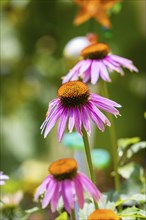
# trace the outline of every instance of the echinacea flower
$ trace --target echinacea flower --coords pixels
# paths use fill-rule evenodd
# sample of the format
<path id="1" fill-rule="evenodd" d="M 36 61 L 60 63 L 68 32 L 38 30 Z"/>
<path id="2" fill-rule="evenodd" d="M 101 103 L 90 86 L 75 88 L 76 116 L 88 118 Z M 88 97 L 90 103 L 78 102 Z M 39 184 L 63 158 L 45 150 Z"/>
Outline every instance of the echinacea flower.
<path id="1" fill-rule="evenodd" d="M 122 76 L 124 73 L 122 67 L 126 68 L 132 71 L 138 72 L 138 69 L 134 66 L 132 61 L 128 59 L 115 55 L 110 53 L 110 50 L 108 46 L 104 43 L 97 43 L 90 45 L 82 50 L 81 52 L 81 56 L 83 59 L 78 62 L 63 79 L 63 83 L 70 81 L 76 80 L 80 77 L 82 78 L 84 83 L 85 83 L 90 80 L 92 84 L 95 84 L 98 80 L 100 76 L 104 81 L 110 82 L 111 80 L 109 74 L 109 72 L 113 72 L 114 71 L 119 72 Z"/>
<path id="2" fill-rule="evenodd" d="M 79 25 L 86 21 L 87 21 L 91 18 L 93 18 L 97 21 L 102 25 L 107 28 L 110 28 L 111 26 L 110 19 L 109 21 L 108 11 L 118 2 L 120 2 L 120 0 L 74 0 L 74 1 L 80 8 L 80 10 L 75 18 L 74 23 L 75 25 Z"/>
<path id="3" fill-rule="evenodd" d="M 68 129 L 71 133 L 75 125 L 75 127 L 78 133 L 82 134 L 82 125 L 90 136 L 91 131 L 91 127 L 89 117 L 96 125 L 101 131 L 104 131 L 104 124 L 110 127 L 110 123 L 108 119 L 99 109 L 101 109 L 112 114 L 116 116 L 119 115 L 119 111 L 114 107 L 122 107 L 118 103 L 103 97 L 90 92 L 86 84 L 80 81 L 74 81 L 63 84 L 58 90 L 58 97 L 50 102 L 46 118 L 44 122 L 41 127 L 42 133 L 45 128 L 44 137 L 46 137 L 57 121 L 59 119 L 57 135 L 60 142 L 62 138 L 68 121 Z"/>
<path id="4" fill-rule="evenodd" d="M 109 209 L 99 209 L 97 210 L 96 210 L 89 216 L 87 220 L 120 220 L 120 217 L 115 213 L 113 211 Z"/>
<path id="5" fill-rule="evenodd" d="M 9 176 L 5 175 L 1 170 L 0 173 L 0 185 L 5 185 L 5 180 L 8 180 L 9 178 Z"/>
<path id="6" fill-rule="evenodd" d="M 96 201 L 98 201 L 101 195 L 101 193 L 100 192 L 87 176 L 81 172 L 77 171 L 77 164 L 76 160 L 69 158 L 64 158 L 66 159 L 61 159 L 50 164 L 49 169 L 48 169 L 50 173 L 42 183 L 38 189 L 37 190 L 35 196 L 35 200 L 37 200 L 44 192 L 44 197 L 42 201 L 41 202 L 42 204 L 42 208 L 46 208 L 50 203 L 52 212 L 54 212 L 57 210 L 57 206 L 60 198 L 62 198 L 65 210 L 69 213 L 71 213 L 71 210 L 74 209 L 76 199 L 80 208 L 83 208 L 84 204 L 84 191 L 90 194 L 91 197 Z"/>

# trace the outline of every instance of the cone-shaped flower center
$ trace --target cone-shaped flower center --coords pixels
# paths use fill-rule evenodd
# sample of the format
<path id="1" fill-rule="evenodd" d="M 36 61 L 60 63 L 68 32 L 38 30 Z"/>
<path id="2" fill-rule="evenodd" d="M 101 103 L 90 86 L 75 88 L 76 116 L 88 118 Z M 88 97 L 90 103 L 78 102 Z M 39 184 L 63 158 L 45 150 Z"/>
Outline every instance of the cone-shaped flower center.
<path id="1" fill-rule="evenodd" d="M 104 209 L 97 209 L 99 210 L 95 210 L 88 218 L 88 220 L 120 220 L 120 219 L 112 210 Z"/>
<path id="2" fill-rule="evenodd" d="M 77 164 L 76 160 L 69 158 L 64 158 L 66 159 L 61 159 L 52 163 L 49 167 L 48 169 L 51 175 L 52 173 L 53 177 L 60 181 L 61 180 L 67 179 L 71 179 L 76 175 L 77 171 Z"/>
<path id="3" fill-rule="evenodd" d="M 98 43 L 90 45 L 88 47 L 84 48 L 81 52 L 81 56 L 85 59 L 102 59 L 107 56 L 107 55 L 110 51 L 109 47 L 106 44 L 102 43 Z"/>
<path id="4" fill-rule="evenodd" d="M 72 81 L 64 84 L 59 88 L 58 92 L 58 96 L 63 104 L 64 105 L 68 107 L 73 107 L 82 105 L 88 102 L 89 95 L 90 93 L 88 88 L 87 85 L 79 81 Z"/>

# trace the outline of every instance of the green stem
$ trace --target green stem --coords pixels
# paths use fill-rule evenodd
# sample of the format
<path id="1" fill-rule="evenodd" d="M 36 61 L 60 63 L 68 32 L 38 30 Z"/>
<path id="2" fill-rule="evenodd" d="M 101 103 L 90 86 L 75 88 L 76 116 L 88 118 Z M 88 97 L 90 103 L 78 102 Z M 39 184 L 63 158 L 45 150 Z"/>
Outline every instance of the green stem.
<path id="1" fill-rule="evenodd" d="M 76 220 L 75 211 L 76 210 L 72 209 L 71 218 L 72 216 L 71 220 Z"/>
<path id="2" fill-rule="evenodd" d="M 87 159 L 89 169 L 90 175 L 90 177 L 93 183 L 96 185 L 95 179 L 94 176 L 94 172 L 91 156 L 89 142 L 88 138 L 87 133 L 84 127 L 82 129 L 83 136 L 83 140 L 85 148 L 85 151 Z M 98 204 L 95 202 L 94 202 L 96 210 L 98 208 Z"/>
<path id="3" fill-rule="evenodd" d="M 87 133 L 84 127 L 82 128 L 83 136 L 83 140 L 85 148 L 86 155 L 89 168 L 90 176 L 91 179 L 94 184 L 95 184 L 94 172 L 93 167 L 91 156 L 89 143 Z"/>
<path id="4" fill-rule="evenodd" d="M 118 171 L 118 155 L 117 142 L 115 128 L 113 117 L 113 115 L 107 113 L 109 119 L 111 123 L 111 127 L 109 129 L 110 136 L 112 149 L 113 166 L 114 170 L 114 176 L 115 184 L 115 188 L 117 192 L 120 192 L 120 181 Z M 108 88 L 106 82 L 103 81 L 102 88 L 104 97 L 109 98 Z"/>

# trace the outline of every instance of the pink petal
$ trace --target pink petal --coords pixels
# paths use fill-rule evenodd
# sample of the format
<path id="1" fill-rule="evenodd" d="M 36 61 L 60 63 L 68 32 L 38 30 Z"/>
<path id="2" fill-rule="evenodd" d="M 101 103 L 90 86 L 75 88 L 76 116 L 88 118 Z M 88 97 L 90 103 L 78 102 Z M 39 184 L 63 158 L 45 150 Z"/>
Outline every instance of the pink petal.
<path id="1" fill-rule="evenodd" d="M 110 80 L 109 74 L 105 66 L 102 62 L 103 61 L 98 61 L 98 65 L 100 70 L 100 77 L 104 80 L 108 82 L 111 82 L 111 78 Z"/>
<path id="2" fill-rule="evenodd" d="M 123 71 L 119 66 L 119 65 L 112 64 L 114 63 L 110 61 L 112 60 L 108 60 L 108 58 L 104 58 L 106 59 L 103 59 L 103 62 L 105 66 L 108 66 L 106 67 L 110 69 L 110 71 L 116 71 L 122 74 L 123 76 Z"/>
<path id="3" fill-rule="evenodd" d="M 85 83 L 90 79 L 91 75 L 91 66 L 85 73 L 84 71 L 83 78 L 83 82 Z"/>
<path id="4" fill-rule="evenodd" d="M 81 108 L 81 118 L 83 125 L 89 135 L 91 132 L 91 127 L 87 112 L 85 107 L 83 105 Z"/>
<path id="5" fill-rule="evenodd" d="M 96 113 L 95 114 L 107 125 L 110 126 L 111 124 L 107 117 L 94 105 L 94 101 L 93 104 L 91 100 L 88 106 L 90 106 L 92 111 Z"/>
<path id="6" fill-rule="evenodd" d="M 115 55 L 110 55 L 111 60 L 112 59 L 123 66 L 124 67 L 125 67 L 131 71 L 139 72 L 138 71 L 138 69 L 134 66 L 132 61 L 128 59 Z"/>
<path id="7" fill-rule="evenodd" d="M 60 101 L 59 101 L 55 108 L 51 109 L 45 120 L 41 126 L 40 128 L 41 130 L 41 134 L 42 134 L 46 126 L 46 125 L 49 121 L 56 113 L 57 110 L 61 108 L 62 108 Z"/>
<path id="8" fill-rule="evenodd" d="M 43 208 L 47 207 L 50 201 L 53 197 L 55 193 L 57 186 L 58 186 L 56 181 L 53 179 L 49 182 L 51 183 L 49 184 L 46 192 L 44 198 L 42 202 L 42 208 Z"/>
<path id="9" fill-rule="evenodd" d="M 92 111 L 89 105 L 86 105 L 87 110 L 89 115 L 92 120 L 101 131 L 104 131 L 104 126 L 102 120 L 98 117 L 94 111 Z"/>
<path id="10" fill-rule="evenodd" d="M 79 73 L 79 68 L 83 65 L 81 64 L 85 61 L 83 60 L 82 60 L 78 62 L 70 71 L 64 78 L 62 83 L 65 83 L 71 80 L 73 78 L 71 77 L 75 77 L 73 76 Z"/>
<path id="11" fill-rule="evenodd" d="M 70 108 L 69 119 L 68 128 L 71 133 L 73 129 L 75 123 L 74 112 L 73 108 Z"/>
<path id="12" fill-rule="evenodd" d="M 65 129 L 68 117 L 68 108 L 65 108 L 60 118 L 60 121 L 59 121 L 57 134 L 59 142 L 60 142 L 63 136 Z"/>
<path id="13" fill-rule="evenodd" d="M 78 201 L 79 207 L 82 209 L 84 205 L 84 193 L 82 183 L 80 180 L 79 176 L 78 178 L 78 173 L 73 180 L 75 185 L 75 189 Z"/>
<path id="14" fill-rule="evenodd" d="M 81 117 L 80 112 L 78 107 L 75 107 L 74 110 L 75 126 L 77 131 L 81 134 L 82 134 L 81 127 Z"/>
<path id="15" fill-rule="evenodd" d="M 58 202 L 60 195 L 60 182 L 57 182 L 56 189 L 54 195 L 52 196 L 51 203 L 51 208 L 52 212 L 55 212 L 57 208 Z"/>
<path id="16" fill-rule="evenodd" d="M 117 107 L 121 107 L 121 105 L 114 101 L 103 97 L 93 93 L 90 93 L 90 100 L 95 101 L 100 103 L 104 103 L 105 104 L 114 107 L 112 106 Z"/>
<path id="17" fill-rule="evenodd" d="M 62 194 L 65 208 L 70 214 L 71 210 L 72 209 L 74 208 L 74 201 L 72 189 L 72 181 L 67 179 L 63 181 L 62 182 Z"/>
<path id="18" fill-rule="evenodd" d="M 37 190 L 35 194 L 34 199 L 37 200 L 40 195 L 44 192 L 45 192 L 47 188 L 47 184 L 48 186 L 51 180 L 52 180 L 52 176 L 50 175 L 48 175 L 44 181 L 42 183 Z"/>
<path id="19" fill-rule="evenodd" d="M 84 60 L 80 68 L 79 72 L 82 73 L 83 73 L 88 70 L 88 69 L 92 63 L 92 60 Z"/>
<path id="20" fill-rule="evenodd" d="M 99 69 L 100 71 L 98 63 L 95 59 L 92 63 L 91 70 L 91 83 L 94 84 L 98 81 L 99 75 Z"/>
<path id="21" fill-rule="evenodd" d="M 78 172 L 79 174 L 80 181 L 87 192 L 97 201 L 100 199 L 101 195 L 101 194 L 100 192 L 97 188 L 87 176 L 80 172 Z"/>
<path id="22" fill-rule="evenodd" d="M 44 134 L 44 138 L 46 138 L 46 137 L 50 131 L 52 129 L 59 118 L 63 111 L 64 110 L 63 107 L 62 108 L 58 108 L 56 111 L 56 114 L 51 118 L 46 127 L 45 133 Z"/>

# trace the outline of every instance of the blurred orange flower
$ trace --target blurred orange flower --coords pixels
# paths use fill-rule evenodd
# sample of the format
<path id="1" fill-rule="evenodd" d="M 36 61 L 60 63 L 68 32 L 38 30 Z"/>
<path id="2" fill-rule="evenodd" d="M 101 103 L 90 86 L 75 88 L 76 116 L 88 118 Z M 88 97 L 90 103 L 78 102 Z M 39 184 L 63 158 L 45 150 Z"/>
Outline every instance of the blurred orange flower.
<path id="1" fill-rule="evenodd" d="M 74 1 L 78 6 L 79 4 L 80 9 L 76 17 L 75 18 L 74 23 L 75 25 L 79 25 L 84 22 L 90 19 L 91 18 L 95 18 L 95 20 L 99 22 L 99 23 L 107 28 L 109 28 L 111 27 L 111 23 L 109 19 L 108 13 L 109 9 L 111 9 L 116 3 L 122 1 L 120 0 L 74 0 Z"/>

